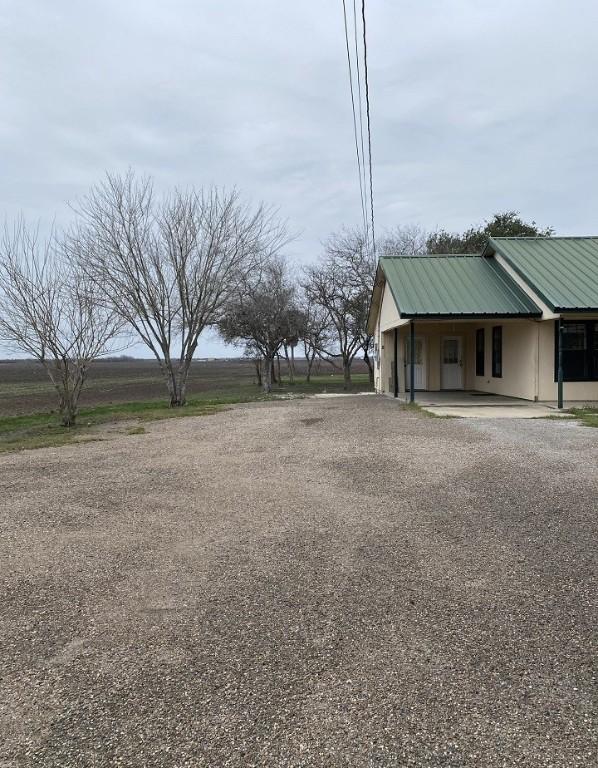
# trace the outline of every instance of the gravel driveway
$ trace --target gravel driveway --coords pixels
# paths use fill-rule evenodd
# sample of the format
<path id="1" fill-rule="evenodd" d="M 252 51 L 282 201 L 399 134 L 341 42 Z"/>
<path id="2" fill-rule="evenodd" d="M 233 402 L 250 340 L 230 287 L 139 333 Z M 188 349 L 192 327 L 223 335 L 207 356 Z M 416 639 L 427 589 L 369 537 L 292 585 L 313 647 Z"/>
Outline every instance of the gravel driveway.
<path id="1" fill-rule="evenodd" d="M 569 767 L 597 765 L 596 594 L 596 535 L 598 524 L 598 431 L 553 421 L 429 419 L 401 409 L 384 398 L 367 397 L 245 405 L 212 416 L 153 423 L 146 434 L 0 457 L 1 538 L 0 543 L 0 767 L 11 766 L 291 766 Z"/>

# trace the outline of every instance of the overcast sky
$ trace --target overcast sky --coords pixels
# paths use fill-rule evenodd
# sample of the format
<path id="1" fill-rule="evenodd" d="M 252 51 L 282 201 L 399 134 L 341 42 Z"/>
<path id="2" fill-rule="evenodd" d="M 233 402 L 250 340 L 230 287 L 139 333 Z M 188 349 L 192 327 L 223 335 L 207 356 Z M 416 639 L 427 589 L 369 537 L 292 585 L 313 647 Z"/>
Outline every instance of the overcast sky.
<path id="1" fill-rule="evenodd" d="M 359 201 L 341 0 L 0 0 L 0 213 L 9 220 L 22 212 L 31 220 L 67 222 L 69 205 L 106 171 L 123 171 L 129 167 L 154 176 L 158 187 L 216 184 L 237 186 L 250 198 L 276 204 L 300 236 L 289 249 L 289 257 L 301 263 L 315 258 L 327 233 L 359 221 Z M 596 234 L 598 209 L 598 2 L 589 0 L 371 0 L 367 3 L 375 212 L 378 228 L 411 223 L 460 230 L 500 210 L 514 209 L 561 234 Z M 224 346 L 206 338 L 198 355 L 223 354 Z"/>

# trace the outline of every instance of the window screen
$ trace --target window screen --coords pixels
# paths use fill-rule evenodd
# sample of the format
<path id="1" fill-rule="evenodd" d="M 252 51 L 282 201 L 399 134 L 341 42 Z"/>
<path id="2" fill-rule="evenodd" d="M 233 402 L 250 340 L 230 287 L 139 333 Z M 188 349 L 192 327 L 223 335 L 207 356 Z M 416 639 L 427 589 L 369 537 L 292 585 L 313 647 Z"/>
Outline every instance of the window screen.
<path id="1" fill-rule="evenodd" d="M 494 378 L 498 378 L 502 377 L 502 326 L 495 326 L 492 330 L 492 375 Z"/>
<path id="2" fill-rule="evenodd" d="M 476 376 L 484 377 L 485 373 L 485 328 L 476 329 Z"/>
<path id="3" fill-rule="evenodd" d="M 594 321 L 562 321 L 562 332 L 563 350 L 562 354 L 563 374 L 563 381 L 587 381 L 598 380 L 598 323 Z M 555 381 L 558 377 L 558 350 L 559 346 L 558 321 L 555 321 L 555 330 Z"/>

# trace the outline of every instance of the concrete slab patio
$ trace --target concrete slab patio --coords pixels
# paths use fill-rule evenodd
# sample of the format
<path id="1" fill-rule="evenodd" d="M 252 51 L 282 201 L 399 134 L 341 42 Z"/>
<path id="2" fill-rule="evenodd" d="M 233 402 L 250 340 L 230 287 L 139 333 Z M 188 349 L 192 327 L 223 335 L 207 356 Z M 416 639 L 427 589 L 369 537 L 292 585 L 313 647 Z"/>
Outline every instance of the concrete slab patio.
<path id="1" fill-rule="evenodd" d="M 544 418 L 548 416 L 567 416 L 566 409 L 574 404 L 568 404 L 564 410 L 559 410 L 556 403 L 544 403 L 523 400 L 516 398 L 478 392 L 462 391 L 446 391 L 430 392 L 426 391 L 415 393 L 415 402 L 426 410 L 438 416 L 449 416 L 461 418 Z M 409 394 L 402 393 L 397 400 L 403 403 L 409 401 Z"/>
<path id="2" fill-rule="evenodd" d="M 432 420 L 380 396 L 247 404 L 214 415 L 150 423 L 143 435 L 112 435 L 105 441 L 0 455 L 0 765 L 7 768 L 187 767 L 390 768 L 586 768 L 595 764 L 598 742 L 597 627 L 598 431 L 567 421 L 500 419 Z"/>

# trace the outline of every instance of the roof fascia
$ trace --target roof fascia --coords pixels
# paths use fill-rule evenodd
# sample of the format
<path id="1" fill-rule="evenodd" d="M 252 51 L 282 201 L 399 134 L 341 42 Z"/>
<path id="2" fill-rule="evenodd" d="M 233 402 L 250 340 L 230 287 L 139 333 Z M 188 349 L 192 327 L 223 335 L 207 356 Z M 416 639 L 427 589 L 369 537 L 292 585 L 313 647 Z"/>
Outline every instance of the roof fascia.
<path id="1" fill-rule="evenodd" d="M 376 323 L 381 311 L 382 305 L 383 289 L 387 281 L 380 262 L 377 267 L 374 283 L 371 296 L 366 327 L 367 332 L 371 335 L 375 334 Z"/>
<path id="2" fill-rule="evenodd" d="M 408 313 L 402 315 L 402 318 L 415 320 L 420 319 L 457 320 L 461 319 L 472 320 L 497 319 L 500 318 L 510 319 L 511 318 L 515 319 L 519 318 L 538 319 L 542 318 L 542 314 L 539 310 L 537 313 L 466 313 L 444 314 L 424 313 L 420 314 Z"/>
<path id="3" fill-rule="evenodd" d="M 391 285 L 390 281 L 386 278 L 386 274 L 384 273 L 385 277 L 385 283 L 388 287 L 398 313 L 399 317 L 403 317 L 403 315 L 400 308 L 399 303 Z M 385 271 L 382 265 L 379 265 L 383 272 Z"/>

